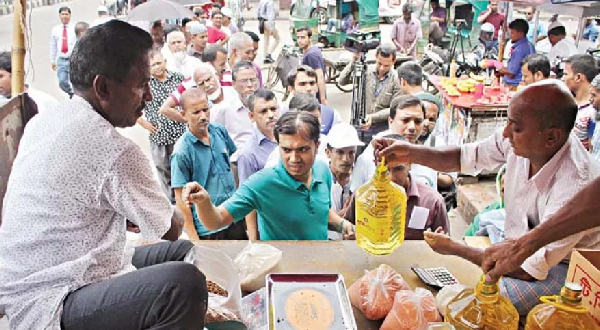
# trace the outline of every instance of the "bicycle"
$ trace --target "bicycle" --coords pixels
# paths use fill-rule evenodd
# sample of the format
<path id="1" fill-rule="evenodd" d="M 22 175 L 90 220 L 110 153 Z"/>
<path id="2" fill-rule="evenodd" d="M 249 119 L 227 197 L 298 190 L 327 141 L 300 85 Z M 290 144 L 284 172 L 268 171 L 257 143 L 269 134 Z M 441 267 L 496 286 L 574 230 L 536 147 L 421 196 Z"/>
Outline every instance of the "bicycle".
<path id="1" fill-rule="evenodd" d="M 271 64 L 267 73 L 267 78 L 264 84 L 265 88 L 272 89 L 281 81 L 284 91 L 284 95 L 283 102 L 289 97 L 289 90 L 287 80 L 287 76 L 288 72 L 300 65 L 302 53 L 298 47 L 289 45 L 284 45 L 280 53 L 275 62 Z"/>

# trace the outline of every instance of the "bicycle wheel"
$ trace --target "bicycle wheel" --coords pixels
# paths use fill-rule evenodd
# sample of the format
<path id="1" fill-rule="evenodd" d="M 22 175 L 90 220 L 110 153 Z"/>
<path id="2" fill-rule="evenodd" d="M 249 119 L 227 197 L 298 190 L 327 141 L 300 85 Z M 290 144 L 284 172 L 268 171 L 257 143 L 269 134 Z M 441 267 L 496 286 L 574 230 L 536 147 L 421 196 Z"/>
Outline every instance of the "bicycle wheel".
<path id="1" fill-rule="evenodd" d="M 279 61 L 279 58 L 278 61 L 270 65 L 267 75 L 267 79 L 265 83 L 265 88 L 270 89 L 274 88 L 277 84 L 279 81 L 279 77 L 276 70 L 276 65 Z"/>

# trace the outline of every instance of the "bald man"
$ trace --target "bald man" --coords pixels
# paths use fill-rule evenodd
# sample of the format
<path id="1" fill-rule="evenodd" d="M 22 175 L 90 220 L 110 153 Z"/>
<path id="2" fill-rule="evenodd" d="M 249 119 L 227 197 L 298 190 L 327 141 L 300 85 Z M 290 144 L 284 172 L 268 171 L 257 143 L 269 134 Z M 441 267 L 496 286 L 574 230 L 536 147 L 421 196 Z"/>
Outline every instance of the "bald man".
<path id="1" fill-rule="evenodd" d="M 210 123 L 210 110 L 208 97 L 203 88 L 192 88 L 183 92 L 181 97 L 182 115 L 187 124 L 187 129 L 175 145 L 171 160 L 171 183 L 174 190 L 177 205 L 184 217 L 184 228 L 191 241 L 204 240 L 222 240 L 227 239 L 246 240 L 247 238 L 244 222 L 235 222 L 228 226 L 215 230 L 209 230 L 203 225 L 196 212 L 195 207 L 189 207 L 182 199 L 182 189 L 188 182 L 199 182 L 210 194 L 212 204 L 219 205 L 233 195 L 236 185 L 230 162 L 230 157 L 236 150 L 235 144 L 223 126 L 219 124 Z"/>
<path id="2" fill-rule="evenodd" d="M 600 165 L 596 163 L 575 136 L 571 134 L 577 113 L 577 104 L 565 84 L 556 80 L 545 80 L 531 85 L 516 94 L 509 104 L 508 113 L 508 122 L 505 128 L 484 140 L 462 146 L 437 149 L 384 139 L 377 139 L 373 143 L 380 157 L 385 155 L 388 162 L 406 161 L 421 164 L 443 172 L 459 172 L 475 175 L 484 170 L 492 171 L 506 162 L 505 189 L 506 217 L 505 234 L 507 239 L 519 238 L 535 227 L 546 221 L 583 187 L 600 174 Z M 565 281 L 567 270 L 567 261 L 573 248 L 600 249 L 600 228 L 577 234 L 545 246 L 523 262 L 520 268 L 508 274 L 500 282 L 501 292 L 511 300 L 521 315 L 526 315 L 532 307 L 538 304 L 540 295 L 557 294 Z M 437 253 L 459 256 L 481 266 L 484 251 L 454 241 L 439 231 L 435 233 L 425 233 L 425 240 Z"/>

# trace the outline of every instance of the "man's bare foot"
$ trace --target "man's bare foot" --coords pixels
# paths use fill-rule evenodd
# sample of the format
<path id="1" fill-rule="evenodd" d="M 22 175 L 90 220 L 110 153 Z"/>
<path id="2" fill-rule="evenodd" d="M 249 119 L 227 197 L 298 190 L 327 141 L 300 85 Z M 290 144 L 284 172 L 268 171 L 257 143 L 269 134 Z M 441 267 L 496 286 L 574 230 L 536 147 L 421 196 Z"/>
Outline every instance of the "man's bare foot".
<path id="1" fill-rule="evenodd" d="M 460 243 L 453 241 L 449 236 L 442 232 L 436 230 L 436 232 L 432 232 L 428 231 L 424 233 L 424 239 L 427 244 L 436 252 L 443 255 L 455 255 L 456 248 Z"/>

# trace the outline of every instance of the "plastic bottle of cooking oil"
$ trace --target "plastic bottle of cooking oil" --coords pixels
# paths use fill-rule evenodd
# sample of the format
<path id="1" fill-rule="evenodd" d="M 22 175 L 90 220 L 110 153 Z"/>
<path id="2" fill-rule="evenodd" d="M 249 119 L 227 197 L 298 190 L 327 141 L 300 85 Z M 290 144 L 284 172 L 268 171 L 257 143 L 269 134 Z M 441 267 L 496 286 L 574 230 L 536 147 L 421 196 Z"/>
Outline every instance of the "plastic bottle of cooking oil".
<path id="1" fill-rule="evenodd" d="M 532 309 L 528 315 L 525 330 L 596 330 L 600 328 L 592 318 L 588 311 L 582 304 L 582 287 L 574 283 L 566 283 L 561 291 L 560 296 L 547 296 L 541 297 L 542 304 L 539 305 Z"/>
<path id="2" fill-rule="evenodd" d="M 391 176 L 385 164 L 385 158 L 377 167 L 372 179 L 364 185 L 358 188 L 356 192 L 356 241 L 361 248 L 374 255 L 384 255 L 391 254 L 404 242 L 406 217 L 407 196 L 403 188 L 391 181 Z"/>
<path id="3" fill-rule="evenodd" d="M 505 297 L 501 296 L 498 283 L 486 283 L 483 276 L 477 285 L 475 289 L 468 289 L 464 290 L 449 303 L 446 310 L 445 321 L 452 324 L 458 330 L 478 329 L 509 330 L 518 330 L 519 315 L 517 311 L 510 301 Z"/>

